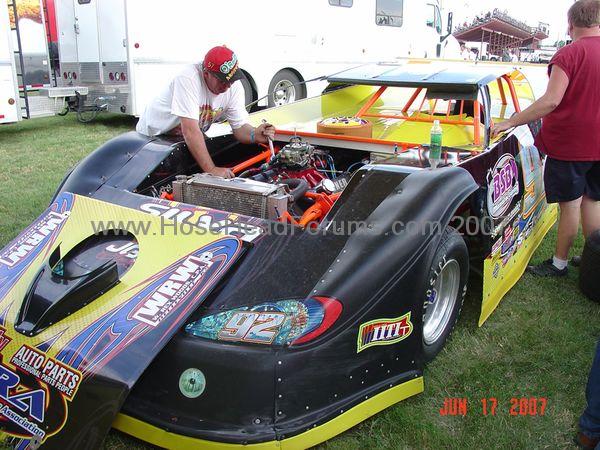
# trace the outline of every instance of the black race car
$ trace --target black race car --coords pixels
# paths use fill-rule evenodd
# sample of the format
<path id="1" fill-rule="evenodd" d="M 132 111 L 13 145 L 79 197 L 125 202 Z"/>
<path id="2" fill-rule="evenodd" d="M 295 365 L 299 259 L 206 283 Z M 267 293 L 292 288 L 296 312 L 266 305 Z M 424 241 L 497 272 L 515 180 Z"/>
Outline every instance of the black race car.
<path id="1" fill-rule="evenodd" d="M 555 211 L 545 204 L 541 174 L 542 158 L 532 142 L 538 124 L 519 128 L 492 142 L 489 127 L 534 99 L 528 83 L 520 73 L 462 66 L 410 65 L 369 65 L 333 76 L 323 96 L 252 114 L 254 124 L 266 119 L 278 128 L 273 148 L 238 144 L 228 132 L 206 139 L 216 164 L 231 167 L 238 177 L 228 180 L 200 173 L 184 143 L 174 138 L 150 138 L 131 132 L 108 142 L 87 157 L 63 180 L 49 209 L 0 253 L 0 427 L 13 448 L 98 448 L 111 426 L 159 446 L 172 448 L 252 446 L 258 448 L 306 448 L 330 438 L 383 409 L 423 390 L 423 365 L 441 350 L 459 315 L 469 278 L 482 282 L 482 324 L 521 275 L 531 255 L 555 219 Z M 434 155 L 428 143 L 433 122 L 439 121 L 443 138 L 442 155 Z"/>

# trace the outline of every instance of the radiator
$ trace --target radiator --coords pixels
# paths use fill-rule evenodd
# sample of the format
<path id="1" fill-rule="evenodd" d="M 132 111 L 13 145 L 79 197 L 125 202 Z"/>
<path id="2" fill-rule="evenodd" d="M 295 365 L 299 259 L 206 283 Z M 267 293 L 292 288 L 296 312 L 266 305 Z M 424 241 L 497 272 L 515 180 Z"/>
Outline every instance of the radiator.
<path id="1" fill-rule="evenodd" d="M 173 183 L 173 192 L 174 200 L 181 202 L 258 218 L 275 220 L 288 210 L 288 204 L 290 197 L 286 190 L 285 186 L 265 183 L 242 178 L 225 179 L 206 174 L 197 174 L 190 177 L 180 176 Z"/>

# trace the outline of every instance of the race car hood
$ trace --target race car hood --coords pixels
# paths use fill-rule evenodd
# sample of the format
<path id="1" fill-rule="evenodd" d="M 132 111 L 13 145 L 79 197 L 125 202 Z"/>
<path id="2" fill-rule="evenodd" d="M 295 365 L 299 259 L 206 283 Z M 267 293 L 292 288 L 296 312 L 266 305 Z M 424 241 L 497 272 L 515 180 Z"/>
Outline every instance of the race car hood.
<path id="1" fill-rule="evenodd" d="M 94 448 L 100 445 L 131 388 L 150 363 L 196 308 L 200 305 L 242 252 L 241 239 L 212 229 L 200 233 L 181 233 L 164 217 L 64 192 L 36 221 L 0 252 L 0 421 L 3 438 L 14 438 L 15 448 L 36 448 L 41 443 L 44 448 Z M 136 234 L 123 232 L 123 224 L 143 225 Z"/>

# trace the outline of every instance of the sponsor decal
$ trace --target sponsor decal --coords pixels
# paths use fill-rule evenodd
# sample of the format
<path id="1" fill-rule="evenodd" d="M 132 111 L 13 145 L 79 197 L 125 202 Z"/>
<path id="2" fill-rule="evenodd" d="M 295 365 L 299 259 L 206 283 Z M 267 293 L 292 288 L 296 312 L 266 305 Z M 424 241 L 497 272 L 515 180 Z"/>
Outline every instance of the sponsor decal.
<path id="1" fill-rule="evenodd" d="M 4 333 L 6 333 L 6 329 L 4 327 L 0 326 L 0 354 L 4 349 L 4 348 L 13 340 Z"/>
<path id="2" fill-rule="evenodd" d="M 163 217 L 166 219 L 173 220 L 181 223 L 185 222 L 189 222 L 194 215 L 194 210 L 186 210 L 182 208 L 169 206 L 167 205 L 155 203 L 145 203 L 139 206 L 140 210 L 158 217 Z"/>
<path id="3" fill-rule="evenodd" d="M 511 211 L 502 221 L 499 225 L 494 228 L 492 235 L 493 238 L 498 237 L 503 235 L 503 232 L 507 226 L 508 226 L 512 223 L 514 219 L 520 217 L 521 206 L 522 204 L 520 199 L 515 206 Z"/>
<path id="4" fill-rule="evenodd" d="M 105 250 L 110 253 L 118 255 L 131 260 L 136 260 L 139 253 L 139 244 L 133 242 L 129 242 L 121 246 L 117 246 L 112 244 L 106 247 Z"/>
<path id="5" fill-rule="evenodd" d="M 236 312 L 226 324 L 219 332 L 217 337 L 221 340 L 226 340 L 257 343 L 270 344 L 273 342 L 286 318 L 285 313 L 275 312 L 266 312 L 260 313 L 247 311 L 249 312 Z"/>
<path id="6" fill-rule="evenodd" d="M 2 406 L 0 409 L 0 414 L 14 424 L 25 433 L 29 433 L 42 439 L 46 436 L 46 432 L 40 428 L 39 424 L 44 423 L 46 408 L 46 393 L 44 389 L 36 389 L 28 390 L 25 386 L 21 385 L 21 377 L 3 364 L 0 364 L 0 402 Z"/>
<path id="7" fill-rule="evenodd" d="M 180 391 L 185 397 L 190 398 L 196 398 L 200 396 L 204 391 L 206 387 L 206 380 L 205 376 L 201 370 L 194 368 L 189 368 L 182 373 L 179 380 L 179 385 Z"/>
<path id="8" fill-rule="evenodd" d="M 497 262 L 496 261 L 493 271 L 493 277 L 497 279 L 500 274 L 500 272 L 501 268 L 499 263 Z"/>
<path id="9" fill-rule="evenodd" d="M 40 351 L 27 345 L 22 345 L 20 349 L 13 355 L 10 362 L 15 366 L 32 375 L 42 382 L 56 389 L 70 400 L 74 397 L 82 379 L 82 374 L 78 371 L 71 368 L 67 365 L 53 358 L 46 355 Z"/>
<path id="10" fill-rule="evenodd" d="M 297 345 L 308 341 L 324 332 L 337 318 L 341 312 L 341 306 L 337 300 L 323 297 L 298 300 L 284 300 L 261 304 L 251 307 L 244 307 L 205 316 L 197 321 L 187 325 L 185 329 L 187 333 L 206 339 L 269 345 Z"/>
<path id="11" fill-rule="evenodd" d="M 214 233 L 223 233 L 242 238 L 247 241 L 252 241 L 263 234 L 263 228 L 259 225 L 263 222 L 259 219 L 213 210 L 203 210 L 196 208 L 188 207 L 182 204 L 175 206 L 159 203 L 144 203 L 139 206 L 139 209 L 150 214 L 180 223 L 190 224 Z"/>
<path id="12" fill-rule="evenodd" d="M 7 344 L 14 344 L 13 339 L 6 335 L 6 330 L 0 326 L 0 343 L 5 354 L 0 355 L 0 420 L 3 431 L 9 435 L 41 442 L 61 429 L 67 421 L 67 401 L 73 401 L 83 377 L 80 372 L 50 356 L 39 349 L 26 345 L 21 345 L 15 353 L 7 353 Z"/>
<path id="13" fill-rule="evenodd" d="M 499 239 L 495 241 L 492 247 L 492 256 L 494 256 L 500 253 L 502 247 L 502 243 L 503 243 L 502 239 Z"/>
<path id="14" fill-rule="evenodd" d="M 411 312 L 400 317 L 392 319 L 377 319 L 361 325 L 359 329 L 357 345 L 357 353 L 358 353 L 370 347 L 380 345 L 392 345 L 405 339 L 412 333 L 413 327 L 411 320 Z"/>
<path id="15" fill-rule="evenodd" d="M 28 230 L 11 246 L 6 250 L 0 254 L 0 264 L 11 268 L 24 261 L 38 249 L 38 247 L 46 242 L 46 238 L 55 232 L 65 221 L 69 216 L 70 212 L 59 213 L 51 211 L 43 217 L 32 227 Z"/>
<path id="16" fill-rule="evenodd" d="M 504 154 L 497 162 L 493 169 L 489 171 L 487 176 L 488 186 L 488 194 L 487 198 L 488 208 L 488 212 L 493 219 L 497 219 L 503 216 L 510 207 L 514 198 L 519 195 L 519 174 L 517 165 L 514 157 L 510 154 Z"/>
<path id="17" fill-rule="evenodd" d="M 198 256 L 190 255 L 177 265 L 161 284 L 142 299 L 139 304 L 132 312 L 132 317 L 153 327 L 158 326 L 161 321 L 174 309 L 181 303 L 187 299 L 194 290 L 198 283 L 202 281 L 205 275 L 213 263 L 213 253 L 209 252 L 205 252 Z"/>

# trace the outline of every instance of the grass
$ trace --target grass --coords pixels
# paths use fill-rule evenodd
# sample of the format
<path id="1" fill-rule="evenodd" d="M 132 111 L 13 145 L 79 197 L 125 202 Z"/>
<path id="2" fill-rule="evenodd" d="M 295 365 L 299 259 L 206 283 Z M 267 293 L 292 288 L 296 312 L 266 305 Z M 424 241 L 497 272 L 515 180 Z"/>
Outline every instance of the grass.
<path id="1" fill-rule="evenodd" d="M 425 392 L 394 406 L 320 446 L 324 449 L 380 448 L 387 449 L 443 449 L 517 448 L 540 449 L 574 448 L 571 442 L 579 416 L 585 404 L 584 389 L 594 350 L 600 331 L 600 306 L 582 296 L 577 287 L 577 271 L 572 269 L 568 278 L 560 280 L 541 280 L 525 275 L 503 300 L 498 308 L 482 328 L 476 328 L 479 307 L 477 295 L 469 294 L 458 326 L 444 350 L 425 370 Z M 120 116 L 102 115 L 90 125 L 78 124 L 73 116 L 38 119 L 0 127 L 0 239 L 0 248 L 14 237 L 46 207 L 65 172 L 79 160 L 111 137 L 134 128 L 134 120 Z M 511 398 L 544 397 L 548 401 L 544 417 L 509 416 Z M 441 417 L 438 411 L 446 397 L 467 398 L 469 411 L 465 417 Z M 105 449 L 145 449 L 153 447 L 112 430 L 105 442 Z M 533 258 L 537 262 L 550 256 L 556 233 L 553 229 Z M 492 397 L 498 400 L 496 416 L 482 415 L 481 399 Z M 578 239 L 576 251 L 581 251 L 582 240 Z"/>

